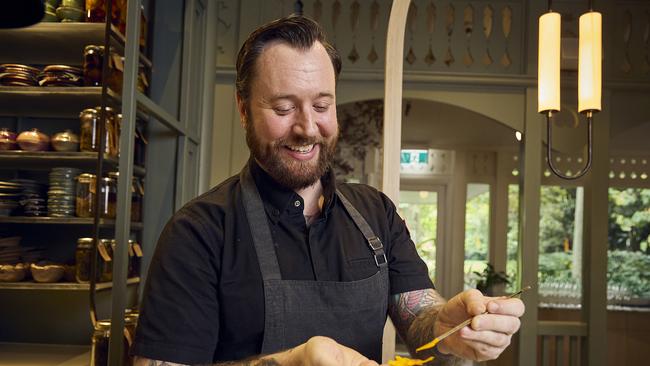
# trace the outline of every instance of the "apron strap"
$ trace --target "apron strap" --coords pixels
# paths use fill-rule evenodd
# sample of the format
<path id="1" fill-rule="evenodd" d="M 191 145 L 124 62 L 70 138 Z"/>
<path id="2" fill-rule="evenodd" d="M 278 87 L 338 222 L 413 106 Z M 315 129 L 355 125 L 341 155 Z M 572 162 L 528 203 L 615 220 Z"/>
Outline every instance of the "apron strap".
<path id="1" fill-rule="evenodd" d="M 350 215 L 352 219 L 367 241 L 370 248 L 373 253 L 374 260 L 378 268 L 382 268 L 387 266 L 387 259 L 382 242 L 379 237 L 376 236 L 367 222 L 363 217 L 341 192 L 337 188 L 336 193 L 339 198 Z"/>
<path id="2" fill-rule="evenodd" d="M 242 195 L 250 230 L 257 255 L 263 280 L 281 280 L 281 274 L 275 251 L 271 233 L 266 216 L 266 212 L 263 205 L 262 200 L 250 172 L 250 162 L 242 170 L 240 174 L 240 181 L 242 185 Z"/>

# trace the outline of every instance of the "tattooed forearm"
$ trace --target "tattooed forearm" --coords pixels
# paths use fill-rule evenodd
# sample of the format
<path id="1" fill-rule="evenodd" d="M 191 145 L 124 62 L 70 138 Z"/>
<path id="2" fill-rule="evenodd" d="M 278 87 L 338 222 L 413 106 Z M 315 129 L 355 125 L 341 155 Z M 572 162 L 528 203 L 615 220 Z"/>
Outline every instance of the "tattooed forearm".
<path id="1" fill-rule="evenodd" d="M 408 343 L 408 331 L 415 320 L 424 310 L 434 308 L 437 315 L 437 311 L 446 301 L 433 289 L 412 291 L 394 295 L 389 303 L 389 313 L 393 322 L 395 325 L 400 336 Z M 436 320 L 434 315 L 433 321 Z"/>
<path id="2" fill-rule="evenodd" d="M 257 359 L 255 360 L 249 360 L 233 361 L 221 363 L 214 364 L 210 366 L 281 366 L 276 360 L 272 359 Z M 191 365 L 187 365 L 162 361 L 152 360 L 140 358 L 136 358 L 134 365 L 137 366 L 189 366 Z M 192 366 L 209 366 L 211 365 L 205 364 L 197 364 Z"/>
<path id="3" fill-rule="evenodd" d="M 421 345 L 431 341 L 435 337 L 434 328 L 435 323 L 439 310 L 447 302 L 438 292 L 432 289 L 413 291 L 394 295 L 389 304 L 389 313 L 394 324 L 398 332 L 406 344 L 412 356 L 416 356 L 415 349 Z M 455 359 L 443 359 L 440 357 L 433 362 L 438 365 L 451 365 L 455 364 Z M 423 351 L 417 354 L 417 357 L 423 359 L 428 357 L 432 352 Z"/>

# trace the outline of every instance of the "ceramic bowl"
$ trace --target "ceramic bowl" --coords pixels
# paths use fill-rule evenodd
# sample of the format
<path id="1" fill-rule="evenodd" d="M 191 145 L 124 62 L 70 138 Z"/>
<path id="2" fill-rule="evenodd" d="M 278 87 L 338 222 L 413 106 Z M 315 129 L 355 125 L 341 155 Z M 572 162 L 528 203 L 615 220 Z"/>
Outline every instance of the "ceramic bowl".
<path id="1" fill-rule="evenodd" d="M 58 22 L 60 21 L 55 12 L 56 11 L 50 11 L 46 10 L 42 19 L 40 20 L 43 22 Z"/>
<path id="2" fill-rule="evenodd" d="M 79 137 L 70 130 L 66 130 L 66 131 L 58 133 L 52 136 L 51 143 L 54 150 L 62 152 L 71 152 L 78 151 L 79 147 Z"/>
<path id="3" fill-rule="evenodd" d="M 16 140 L 17 135 L 13 132 L 3 127 L 0 131 L 0 151 L 13 150 L 17 149 L 18 147 Z"/>
<path id="4" fill-rule="evenodd" d="M 17 282 L 21 281 L 26 277 L 27 269 L 24 264 L 20 263 L 14 265 L 9 264 L 7 265 L 0 265 L 0 282 Z"/>
<path id="5" fill-rule="evenodd" d="M 46 283 L 51 283 L 58 282 L 63 276 L 66 268 L 62 265 L 51 264 L 43 265 L 31 264 L 30 268 L 33 279 L 37 282 Z"/>
<path id="6" fill-rule="evenodd" d="M 34 129 L 20 133 L 17 138 L 17 142 L 21 149 L 25 151 L 45 151 L 49 149 L 50 140 L 48 136 L 40 132 L 38 129 L 34 128 Z"/>
<path id="7" fill-rule="evenodd" d="M 83 9 L 84 8 L 72 7 L 61 6 L 57 8 L 56 13 L 57 17 L 63 22 L 82 22 L 85 18 L 85 13 Z"/>
<path id="8" fill-rule="evenodd" d="M 77 8 L 83 10 L 84 10 L 85 6 L 85 0 L 61 0 L 60 8 L 61 7 L 66 7 Z"/>

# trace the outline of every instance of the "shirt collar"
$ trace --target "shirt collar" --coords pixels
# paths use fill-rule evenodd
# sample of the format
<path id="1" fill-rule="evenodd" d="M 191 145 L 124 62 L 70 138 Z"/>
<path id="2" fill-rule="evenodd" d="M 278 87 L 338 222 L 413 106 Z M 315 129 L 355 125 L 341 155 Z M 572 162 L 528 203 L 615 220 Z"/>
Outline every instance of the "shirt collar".
<path id="1" fill-rule="evenodd" d="M 249 160 L 250 171 L 263 202 L 267 213 L 270 219 L 275 223 L 278 221 L 281 214 L 290 209 L 302 211 L 302 207 L 295 208 L 294 202 L 299 200 L 302 206 L 304 203 L 303 199 L 294 191 L 280 184 L 263 169 L 252 156 Z M 326 217 L 332 206 L 333 197 L 336 190 L 334 172 L 330 169 L 321 178 L 321 182 L 323 186 L 323 194 L 325 199 L 323 207 L 323 212 Z"/>

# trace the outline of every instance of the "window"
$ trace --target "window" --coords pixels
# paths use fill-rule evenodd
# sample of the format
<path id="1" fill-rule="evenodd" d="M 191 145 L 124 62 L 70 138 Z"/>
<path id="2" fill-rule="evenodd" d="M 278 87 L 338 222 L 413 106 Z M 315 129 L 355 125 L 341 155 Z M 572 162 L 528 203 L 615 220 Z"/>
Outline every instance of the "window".
<path id="1" fill-rule="evenodd" d="M 608 234 L 609 240 L 607 278 L 608 283 L 607 290 L 608 304 L 612 305 L 635 306 L 650 306 L 650 274 L 648 270 L 650 266 L 650 189 L 631 188 L 625 189 L 609 188 L 609 227 Z"/>
<path id="2" fill-rule="evenodd" d="M 487 265 L 488 261 L 488 252 L 490 232 L 490 188 L 489 184 L 468 183 L 467 188 L 467 193 L 465 223 L 465 261 L 464 265 L 465 277 L 465 288 L 475 288 L 477 279 L 475 272 L 483 272 Z"/>
<path id="3" fill-rule="evenodd" d="M 399 215 L 405 220 L 412 239 L 415 244 L 419 254 L 428 266 L 429 274 L 433 280 L 435 277 L 435 267 L 438 220 L 438 193 L 434 191 L 400 191 Z"/>
<path id="4" fill-rule="evenodd" d="M 581 302 L 582 220 L 583 198 L 583 187 L 542 186 L 541 190 L 539 238 L 539 265 L 538 272 L 540 304 L 556 306 L 578 306 Z"/>

